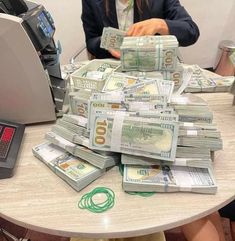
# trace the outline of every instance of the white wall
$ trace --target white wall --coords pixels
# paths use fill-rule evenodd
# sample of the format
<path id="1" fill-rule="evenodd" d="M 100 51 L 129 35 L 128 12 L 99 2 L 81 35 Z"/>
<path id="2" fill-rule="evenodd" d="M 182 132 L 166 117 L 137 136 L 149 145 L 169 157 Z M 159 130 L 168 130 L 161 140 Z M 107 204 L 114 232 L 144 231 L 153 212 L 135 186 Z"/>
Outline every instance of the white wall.
<path id="1" fill-rule="evenodd" d="M 235 0 L 228 0 L 224 1 L 218 0 L 208 0 L 210 1 L 202 0 L 181 0 L 181 4 L 185 6 L 185 7 L 198 25 L 201 33 L 200 37 L 198 41 L 195 45 L 182 49 L 181 52 L 184 58 L 185 62 L 191 64 L 196 63 L 203 67 L 212 67 L 214 64 L 218 47 L 218 43 L 222 40 L 228 39 L 235 41 L 235 33 L 234 29 L 235 19 Z"/>
<path id="2" fill-rule="evenodd" d="M 198 64 L 202 67 L 212 67 L 214 64 L 219 42 L 226 39 L 235 41 L 235 33 L 234 29 L 235 19 L 235 0 L 229 0 L 224 1 L 218 0 L 181 0 L 181 4 L 185 6 L 185 7 L 198 25 L 201 33 L 200 39 L 198 41 L 195 45 L 185 48 L 181 48 L 181 52 L 186 63 L 191 64 Z M 81 20 L 81 0 L 60 0 L 56 1 L 52 0 L 36 0 L 34 1 L 43 5 L 44 5 L 54 18 L 57 30 L 55 38 L 60 40 L 63 50 L 61 61 L 62 64 L 68 63 L 71 57 L 84 43 L 84 37 Z M 81 58 L 82 59 L 86 58 L 85 54 Z"/>

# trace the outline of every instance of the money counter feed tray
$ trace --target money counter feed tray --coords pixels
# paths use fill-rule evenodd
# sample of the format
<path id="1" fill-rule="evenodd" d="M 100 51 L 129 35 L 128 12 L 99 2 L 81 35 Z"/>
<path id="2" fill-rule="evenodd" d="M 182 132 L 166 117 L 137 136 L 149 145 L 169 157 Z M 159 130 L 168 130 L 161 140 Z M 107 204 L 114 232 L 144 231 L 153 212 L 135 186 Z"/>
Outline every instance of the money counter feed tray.
<path id="1" fill-rule="evenodd" d="M 0 179 L 7 178 L 11 177 L 13 174 L 13 172 L 17 158 L 18 153 L 22 140 L 25 128 L 24 124 L 19 124 L 7 121 L 1 120 L 0 121 Z"/>

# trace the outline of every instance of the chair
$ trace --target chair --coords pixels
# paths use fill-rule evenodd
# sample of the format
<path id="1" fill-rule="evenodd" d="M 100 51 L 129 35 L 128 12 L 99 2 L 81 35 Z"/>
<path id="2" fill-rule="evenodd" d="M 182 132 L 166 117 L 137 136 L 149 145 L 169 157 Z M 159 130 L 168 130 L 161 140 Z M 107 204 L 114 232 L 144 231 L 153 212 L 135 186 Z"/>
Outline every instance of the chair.
<path id="1" fill-rule="evenodd" d="M 95 56 L 88 52 L 85 44 L 81 46 L 74 54 L 70 59 L 70 64 L 74 64 L 76 59 L 85 51 L 86 51 L 86 53 L 89 61 L 90 60 L 95 59 Z"/>

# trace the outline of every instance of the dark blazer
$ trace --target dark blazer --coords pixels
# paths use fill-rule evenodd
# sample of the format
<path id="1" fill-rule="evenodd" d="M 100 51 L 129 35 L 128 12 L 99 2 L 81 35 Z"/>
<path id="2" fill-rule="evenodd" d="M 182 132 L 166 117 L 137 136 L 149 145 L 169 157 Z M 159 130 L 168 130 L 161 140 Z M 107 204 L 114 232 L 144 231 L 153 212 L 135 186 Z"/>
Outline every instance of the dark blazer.
<path id="1" fill-rule="evenodd" d="M 134 8 L 134 23 L 152 18 L 158 18 L 165 19 L 169 29 L 170 34 L 176 36 L 179 42 L 180 46 L 186 46 L 194 44 L 197 40 L 199 36 L 199 29 L 190 16 L 178 0 L 149 0 L 149 5 L 147 6 L 143 5 L 143 10 L 140 14 L 135 3 Z M 88 51 L 92 54 L 97 58 L 104 58 L 111 57 L 110 53 L 105 50 L 100 48 L 100 40 L 102 33 L 104 27 L 110 26 L 118 29 L 118 22 L 117 18 L 115 0 L 109 0 L 109 5 L 110 11 L 107 17 L 104 4 L 104 0 L 82 0 L 82 18 L 86 41 Z"/>

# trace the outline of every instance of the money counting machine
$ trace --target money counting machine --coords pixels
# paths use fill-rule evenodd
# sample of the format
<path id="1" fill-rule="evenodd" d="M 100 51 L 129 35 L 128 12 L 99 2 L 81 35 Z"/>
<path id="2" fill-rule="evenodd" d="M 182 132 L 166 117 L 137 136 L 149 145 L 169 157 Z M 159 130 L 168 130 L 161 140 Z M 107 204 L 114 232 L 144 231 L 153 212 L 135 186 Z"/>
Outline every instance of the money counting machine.
<path id="1" fill-rule="evenodd" d="M 56 115 L 62 108 L 65 89 L 65 84 L 61 77 L 59 59 L 59 52 L 53 38 L 55 31 L 54 21 L 48 11 L 41 5 L 26 1 L 20 0 L 0 0 L 0 81 L 1 85 L 0 90 L 0 118 L 7 120 L 25 124 L 32 123 L 50 121 L 56 119 Z"/>

